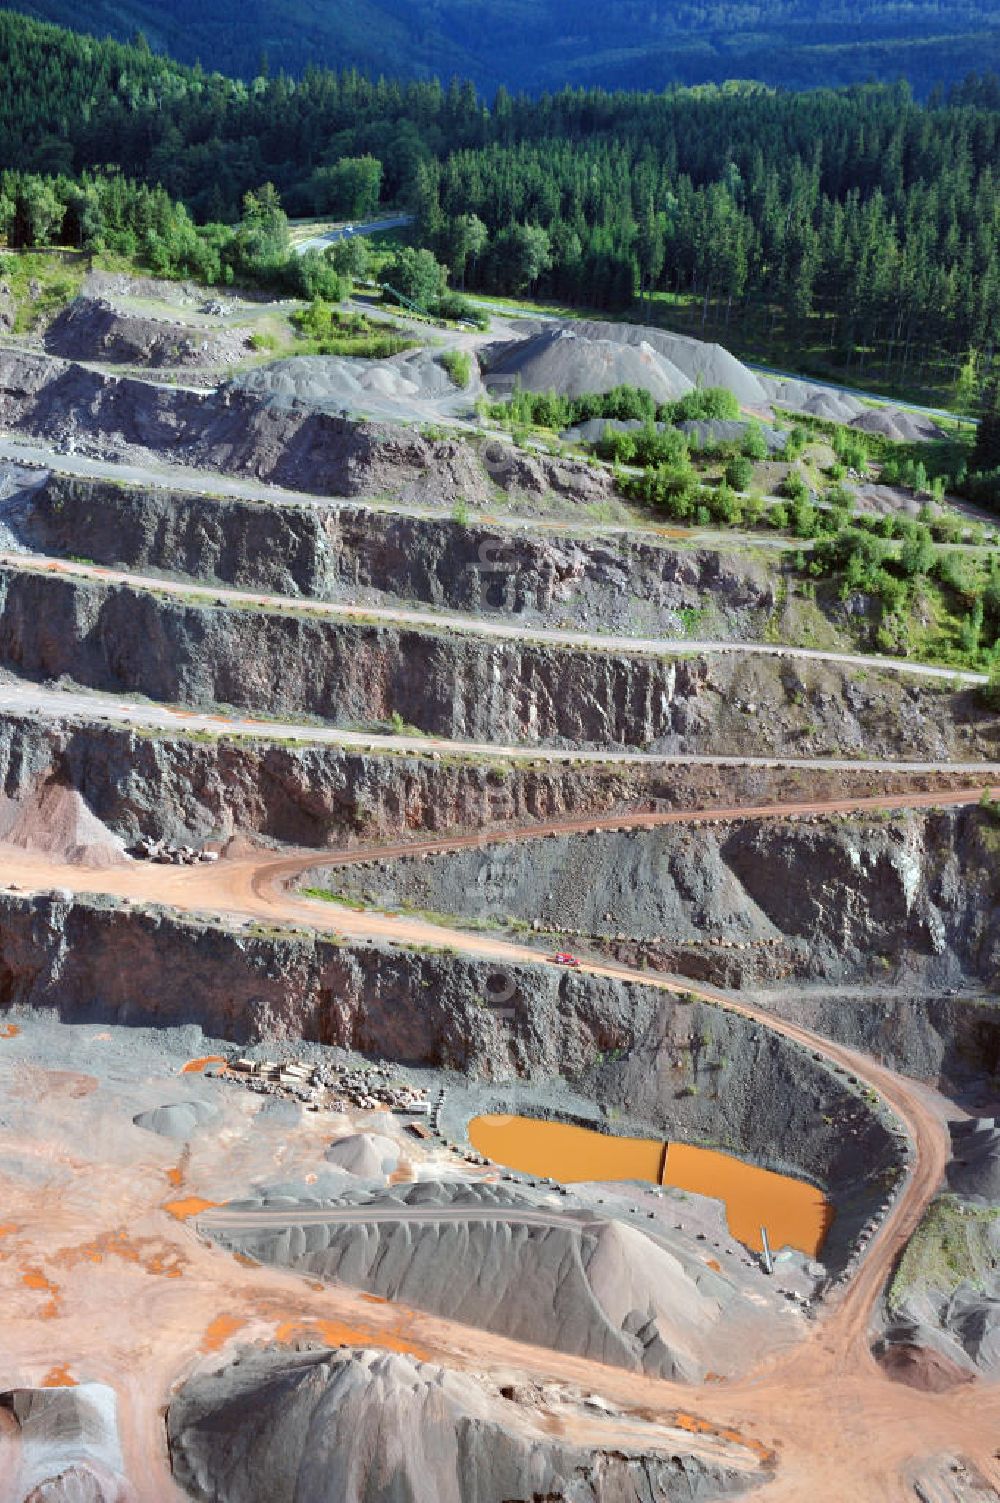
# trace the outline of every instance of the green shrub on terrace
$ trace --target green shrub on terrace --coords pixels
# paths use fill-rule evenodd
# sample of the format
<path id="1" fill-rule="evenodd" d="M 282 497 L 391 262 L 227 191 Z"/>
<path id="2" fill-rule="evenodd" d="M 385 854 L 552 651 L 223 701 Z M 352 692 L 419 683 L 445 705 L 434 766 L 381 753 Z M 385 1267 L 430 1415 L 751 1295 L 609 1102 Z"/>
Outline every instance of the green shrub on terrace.
<path id="1" fill-rule="evenodd" d="M 739 403 L 733 393 L 722 387 L 706 387 L 695 389 L 662 409 L 662 415 L 666 421 L 677 423 L 689 421 L 724 420 L 728 421 L 737 420 L 740 415 Z"/>
<path id="2" fill-rule="evenodd" d="M 748 425 L 742 441 L 741 450 L 743 456 L 750 460 L 759 462 L 768 459 L 769 449 L 760 424 L 752 420 Z"/>
<path id="3" fill-rule="evenodd" d="M 466 352 L 457 350 L 448 350 L 441 355 L 440 362 L 456 387 L 462 390 L 466 389 L 470 384 L 472 372 L 471 356 Z"/>
<path id="4" fill-rule="evenodd" d="M 746 491 L 752 483 L 754 474 L 753 464 L 749 458 L 744 455 L 733 456 L 728 463 L 725 470 L 726 483 L 737 491 Z"/>

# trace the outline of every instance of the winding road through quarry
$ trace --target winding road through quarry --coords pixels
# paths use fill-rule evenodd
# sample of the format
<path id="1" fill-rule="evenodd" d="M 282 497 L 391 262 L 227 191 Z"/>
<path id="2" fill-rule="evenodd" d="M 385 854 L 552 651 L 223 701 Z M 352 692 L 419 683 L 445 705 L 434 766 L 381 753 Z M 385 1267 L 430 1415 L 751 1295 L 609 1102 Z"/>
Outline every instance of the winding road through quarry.
<path id="1" fill-rule="evenodd" d="M 698 1390 L 630 1378 L 546 1351 L 525 1352 L 486 1334 L 475 1338 L 478 1358 L 527 1368 L 541 1375 L 581 1382 L 665 1418 L 681 1410 L 707 1425 L 756 1438 L 779 1458 L 778 1474 L 758 1496 L 790 1503 L 804 1494 L 834 1503 L 849 1497 L 892 1500 L 913 1498 L 905 1476 L 926 1457 L 961 1453 L 995 1486 L 1000 1485 L 996 1438 L 1000 1433 L 1000 1395 L 976 1385 L 945 1395 L 922 1394 L 894 1383 L 881 1372 L 871 1355 L 869 1329 L 874 1307 L 891 1269 L 941 1183 L 950 1146 L 940 1110 L 919 1087 L 859 1054 L 778 1018 L 741 996 L 679 978 L 656 978 L 624 966 L 582 963 L 582 973 L 626 979 L 635 984 L 689 993 L 753 1019 L 854 1073 L 888 1105 L 911 1142 L 909 1170 L 902 1192 L 850 1279 L 825 1297 L 813 1329 L 801 1346 L 743 1379 Z M 2 854 L 5 880 L 30 889 L 66 888 L 77 893 L 103 893 L 177 909 L 336 932 L 354 939 L 447 948 L 501 962 L 547 964 L 544 951 L 411 919 L 326 905 L 297 895 L 293 885 L 310 867 L 450 849 L 484 839 L 473 835 L 448 841 L 425 841 L 325 853 L 261 854 L 192 871 L 138 864 L 112 871 L 91 872 L 7 848 Z M 651 828 L 659 823 L 817 815 L 865 809 L 979 801 L 981 788 L 957 793 L 730 810 L 710 809 L 553 824 L 504 833 L 504 839 L 537 839 L 563 829 Z M 260 1216 L 206 1212 L 206 1225 L 225 1226 Z M 421 1344 L 425 1323 L 442 1340 L 436 1323 L 417 1314 L 411 1327 L 414 1341 Z M 405 1211 L 399 1216 L 415 1219 L 428 1213 Z M 450 1352 L 455 1332 L 443 1337 Z"/>
<path id="2" fill-rule="evenodd" d="M 226 1056 L 200 1053 L 169 1072 L 191 1083 L 191 1101 L 155 1100 L 152 1069 L 103 1027 L 101 966 L 88 979 L 93 1006 L 69 1069 L 33 1062 L 28 1045 L 65 973 L 68 949 L 88 925 L 109 924 L 92 953 L 143 980 L 126 932 L 134 921 L 166 974 L 177 961 L 178 934 L 193 936 L 195 967 L 209 966 L 214 934 L 225 932 L 248 971 L 283 986 L 278 942 L 344 950 L 344 969 L 408 957 L 522 970 L 539 988 L 567 978 L 544 945 L 365 901 L 326 902 L 302 890 L 317 872 L 566 838 L 688 828 L 695 847 L 705 826 L 764 829 L 914 813 L 991 820 L 1000 791 L 993 726 L 976 742 L 932 739 L 956 703 L 978 733 L 986 715 L 973 704 L 985 674 L 897 658 L 739 638 L 638 634 L 415 606 L 401 589 L 398 604 L 363 605 L 100 565 L 69 556 L 18 551 L 3 534 L 0 583 L 44 576 L 241 618 L 261 613 L 571 650 L 592 674 L 603 659 L 695 656 L 846 670 L 842 682 L 890 681 L 925 734 L 922 754 L 887 751 L 900 701 L 880 703 L 882 742 L 855 755 L 810 754 L 810 732 L 792 727 L 780 752 L 763 752 L 766 709 L 749 705 L 739 751 L 685 750 L 693 719 L 673 727 L 679 750 L 656 751 L 656 738 L 545 735 L 525 715 L 508 735 L 424 734 L 373 702 L 369 730 L 350 724 L 334 686 L 331 713 L 312 713 L 249 648 L 243 667 L 266 709 L 232 708 L 207 688 L 182 703 L 136 679 L 132 640 L 109 640 L 95 591 L 72 604 L 82 645 L 106 652 L 117 688 L 28 662 L 15 629 L 0 642 L 0 832 L 0 1008 L 0 1067 L 12 1116 L 0 1112 L 0 1287 L 15 1309 L 5 1336 L 11 1384 L 107 1383 L 115 1392 L 125 1477 L 115 1503 L 150 1503 L 218 1493 L 183 1494 L 171 1470 L 163 1417 L 178 1384 L 252 1342 L 375 1348 L 518 1386 L 536 1384 L 539 1428 L 592 1446 L 648 1446 L 730 1468 L 747 1495 L 777 1503 L 980 1503 L 1000 1498 L 1000 1388 L 984 1374 L 963 1373 L 937 1390 L 896 1380 L 872 1350 L 880 1301 L 905 1249 L 946 1181 L 955 1104 L 941 1091 L 777 1011 L 761 992 L 581 953 L 571 979 L 584 992 L 613 982 L 625 1011 L 639 994 L 699 1005 L 810 1058 L 816 1077 L 852 1082 L 854 1104 L 872 1111 L 900 1156 L 879 1214 L 804 1313 L 792 1310 L 770 1345 L 699 1382 L 682 1382 L 494 1332 L 227 1251 L 209 1234 L 302 1227 L 500 1223 L 546 1232 L 602 1221 L 578 1205 L 460 1206 L 295 1203 L 294 1196 L 241 1205 L 246 1186 L 290 1181 L 329 1144 L 323 1113 L 278 1112 L 247 1130 L 258 1101 L 200 1073 Z M 413 792 L 456 766 L 500 785 L 535 768 L 577 783 L 562 803 L 526 795 L 519 816 L 465 823 Z M 219 818 L 210 837 L 190 812 L 211 782 L 214 813 L 236 807 L 234 763 L 197 761 L 235 743 L 268 746 L 284 760 L 248 777 L 265 812 L 257 828 Z M 673 803 L 627 789 L 600 807 L 587 778 L 701 770 L 713 784 Z M 107 837 L 104 864 L 90 864 L 43 826 L 44 792 L 54 790 L 75 820 Z M 220 1112 L 216 1136 L 144 1138 L 133 1159 L 129 1144 L 161 1105 Z M 316 747 L 357 757 L 363 794 L 334 782 L 334 820 L 323 826 Z M 137 772 L 148 739 L 163 753 L 163 809 L 149 808 Z M 286 1047 L 290 1034 L 250 1028 L 231 998 L 227 1041 Z M 196 492 L 207 478 L 121 466 L 122 480 Z M 219 493 L 263 501 L 317 501 L 222 476 Z M 163 657 L 221 653 L 201 616 L 181 648 L 169 641 Z M 0 456 L 59 470 L 61 455 L 0 439 Z M 130 1105 L 120 1134 L 95 1113 L 110 1081 Z M 83 792 L 103 780 L 119 811 L 103 831 Z M 3 1469 L 11 1425 L 0 1405 L 0 1503 L 26 1503 Z M 86 484 L 117 467 L 70 456 L 64 469 Z M 181 1001 L 163 1026 L 181 1024 L 192 1054 L 202 1035 Z M 63 624 L 31 622 L 46 651 L 60 649 Z M 298 817 L 277 834 L 270 820 L 280 793 Z M 351 646 L 364 684 L 378 652 Z M 580 1402 L 565 1414 L 550 1394 L 554 1384 Z M 383 794 L 397 768 L 410 796 Z M 327 671 L 306 652 L 302 683 Z M 42 1006 L 24 979 L 45 972 Z M 341 1049 L 338 1037 L 313 1034 L 311 1047 Z M 151 628 L 125 604 L 134 637 Z M 498 700 L 517 687 L 494 672 Z M 400 650 L 410 680 L 425 669 Z M 963 876 L 956 866 L 940 880 L 954 890 Z M 175 864 L 185 818 L 191 844 Z M 93 732 L 121 736 L 114 754 Z M 103 1072 L 93 1063 L 106 1043 L 111 1062 Z M 433 1068 L 457 1071 L 443 1051 Z"/>

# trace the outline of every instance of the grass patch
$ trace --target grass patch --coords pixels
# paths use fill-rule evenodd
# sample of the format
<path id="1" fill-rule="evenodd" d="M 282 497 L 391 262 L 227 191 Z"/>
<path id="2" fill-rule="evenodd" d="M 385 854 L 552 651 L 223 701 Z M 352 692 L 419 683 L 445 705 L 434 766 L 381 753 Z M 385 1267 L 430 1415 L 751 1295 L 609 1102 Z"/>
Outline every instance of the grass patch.
<path id="1" fill-rule="evenodd" d="M 1000 1207 L 980 1207 L 946 1194 L 931 1205 L 904 1251 L 889 1290 L 889 1308 L 896 1310 L 911 1291 L 934 1290 L 949 1294 L 965 1281 L 981 1290 L 987 1275 L 997 1267 L 997 1255 L 991 1243 L 991 1230 L 1000 1218 Z"/>
<path id="2" fill-rule="evenodd" d="M 14 334 L 24 334 L 32 331 L 50 320 L 80 293 L 87 264 L 87 256 L 66 251 L 5 252 L 0 255 L 0 281 L 10 290 L 15 306 Z"/>
<path id="3" fill-rule="evenodd" d="M 472 370 L 470 356 L 466 351 L 452 350 L 447 350 L 440 357 L 440 362 L 456 387 L 462 390 L 467 389 L 470 383 Z"/>

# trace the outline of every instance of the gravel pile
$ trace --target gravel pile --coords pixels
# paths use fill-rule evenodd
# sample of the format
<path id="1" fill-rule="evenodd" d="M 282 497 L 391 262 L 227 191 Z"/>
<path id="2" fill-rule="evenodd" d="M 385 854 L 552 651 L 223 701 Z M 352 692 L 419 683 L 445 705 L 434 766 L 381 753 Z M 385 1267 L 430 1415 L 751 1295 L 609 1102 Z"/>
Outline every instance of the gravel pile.
<path id="1" fill-rule="evenodd" d="M 319 411 L 336 412 L 359 410 L 395 414 L 417 411 L 426 404 L 449 406 L 459 401 L 467 405 L 479 382 L 474 378 L 467 391 L 460 393 L 433 351 L 418 348 L 380 361 L 334 356 L 301 356 L 278 361 L 242 374 L 230 383 L 231 389 L 249 393 L 277 407 L 288 408 L 297 405 Z"/>
<path id="2" fill-rule="evenodd" d="M 205 1102 L 186 1101 L 177 1103 L 166 1104 L 138 1114 L 133 1119 L 136 1126 L 175 1141 L 187 1141 L 198 1133 L 200 1129 L 215 1119 L 217 1115 L 216 1109 Z"/>
<path id="3" fill-rule="evenodd" d="M 761 382 L 769 402 L 778 407 L 883 436 L 895 442 L 917 442 L 930 441 L 942 437 L 941 431 L 930 418 L 910 410 L 888 405 L 877 407 L 867 406 L 857 397 L 848 392 L 797 380 L 762 377 Z"/>
<path id="4" fill-rule="evenodd" d="M 336 1140 L 327 1150 L 324 1156 L 327 1161 L 351 1174 L 367 1180 L 385 1179 L 395 1171 L 399 1162 L 399 1145 L 393 1140 L 382 1135 L 366 1133 L 352 1135 Z"/>
<path id="5" fill-rule="evenodd" d="M 724 388 L 732 392 L 742 406 L 755 407 L 766 406 L 767 398 L 761 380 L 724 347 L 650 326 L 593 320 L 572 325 L 580 337 L 605 340 L 621 345 L 633 346 L 646 344 L 683 376 L 688 391 L 695 386 Z"/>
<path id="6" fill-rule="evenodd" d="M 721 444 L 741 444 L 751 424 L 738 420 L 709 420 L 683 422 L 677 425 L 687 436 L 692 449 L 702 449 Z M 771 454 L 781 452 L 787 439 L 787 432 L 773 429 L 763 425 L 759 425 L 765 443 Z"/>
<path id="7" fill-rule="evenodd" d="M 690 391 L 694 384 L 668 359 L 661 356 L 647 340 L 634 345 L 621 340 L 588 336 L 584 326 L 571 325 L 550 328 L 530 338 L 507 346 L 494 347 L 485 383 L 494 395 L 501 396 L 513 390 L 515 383 L 529 392 L 551 392 L 571 398 L 608 391 L 623 385 L 647 389 L 658 402 L 672 401 Z"/>
<path id="8" fill-rule="evenodd" d="M 0 799 L 0 840 L 23 849 L 52 855 L 76 864 L 105 868 L 129 863 L 124 842 L 96 817 L 77 790 L 52 779 L 27 790 L 16 799 Z"/>

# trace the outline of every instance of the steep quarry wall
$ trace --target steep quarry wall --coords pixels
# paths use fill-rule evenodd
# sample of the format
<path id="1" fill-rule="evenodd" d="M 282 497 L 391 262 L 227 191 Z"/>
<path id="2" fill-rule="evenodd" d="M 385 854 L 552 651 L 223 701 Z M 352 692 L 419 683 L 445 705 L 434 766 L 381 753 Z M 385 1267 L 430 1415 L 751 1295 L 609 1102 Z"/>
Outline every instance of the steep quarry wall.
<path id="1" fill-rule="evenodd" d="M 318 873 L 314 880 L 346 892 L 483 921 L 519 920 L 558 934 L 581 934 L 608 945 L 627 935 L 626 948 L 656 958 L 668 969 L 689 954 L 743 985 L 782 974 L 832 982 L 913 981 L 944 987 L 971 976 L 992 985 L 1000 967 L 1000 828 L 993 813 L 974 806 L 960 809 L 896 811 L 890 815 L 857 815 L 793 820 L 734 821 L 699 827 L 669 826 L 650 831 L 577 835 L 462 850 L 418 860 L 404 859 Z"/>
<path id="2" fill-rule="evenodd" d="M 738 628 L 746 636 L 762 628 L 779 599 L 780 556 L 670 547 L 630 537 L 590 538 L 528 533 L 332 503 L 276 505 L 48 475 L 0 501 L 0 525 L 14 542 L 47 554 L 87 557 L 100 564 L 189 576 L 196 580 L 282 594 L 331 599 L 366 592 L 457 609 L 533 616 L 577 610 L 611 622 L 640 607 L 640 620 L 658 620 L 666 631 L 682 630 L 681 611 L 698 610 L 698 632 Z"/>
<path id="3" fill-rule="evenodd" d="M 461 1070 L 474 1078 L 496 1083 L 564 1077 L 623 1120 L 639 1121 L 680 1140 L 709 1141 L 774 1167 L 814 1177 L 837 1193 L 853 1196 L 861 1179 L 879 1181 L 895 1157 L 889 1134 L 859 1095 L 811 1055 L 746 1019 L 707 1004 L 686 1005 L 652 988 L 563 973 L 543 966 L 507 966 L 504 975 L 516 988 L 503 1017 L 489 1006 L 498 967 L 448 954 L 349 945 L 292 931 L 238 930 L 192 921 L 159 910 L 123 909 L 110 901 L 0 894 L 0 1005 L 52 1008 L 64 1019 L 160 1026 L 197 1021 L 210 1035 L 239 1041 L 304 1038 L 409 1062 Z"/>
<path id="4" fill-rule="evenodd" d="M 538 765 L 426 755 L 370 754 L 319 744 L 293 744 L 251 739 L 172 736 L 99 723 L 47 722 L 28 716 L 0 715 L 0 796 L 10 800 L 29 799 L 51 782 L 78 791 L 97 818 L 130 843 L 140 836 L 188 844 L 245 832 L 290 844 L 319 847 L 381 838 L 518 825 L 570 816 L 662 807 L 690 808 L 869 795 L 878 792 L 967 786 L 968 775 L 943 773 L 920 775 L 727 765 L 554 763 Z"/>
<path id="5" fill-rule="evenodd" d="M 848 665 L 739 654 L 628 656 L 362 623 L 320 619 L 308 612 L 229 609 L 198 599 L 188 602 L 91 580 L 6 569 L 0 571 L 0 664 L 43 679 L 68 676 L 89 687 L 196 705 L 228 704 L 268 714 L 313 715 L 344 725 L 384 723 L 396 715 L 430 734 L 459 739 L 740 754 L 753 727 L 756 751 L 950 759 L 994 754 L 1000 721 L 977 707 L 974 692 L 954 693 L 946 683 L 869 672 L 862 682 Z"/>
<path id="6" fill-rule="evenodd" d="M 587 464 L 528 455 L 506 444 L 484 462 L 474 445 L 460 439 L 426 439 L 416 428 L 350 420 L 302 403 L 276 403 L 229 385 L 207 394 L 107 374 L 47 356 L 0 350 L 0 428 L 58 443 L 84 443 L 90 451 L 124 453 L 141 461 L 149 452 L 216 473 L 254 477 L 322 496 L 392 496 L 398 500 L 448 506 L 459 500 L 485 505 L 502 494 L 540 498 L 553 494 L 572 503 L 608 500 L 616 493 L 609 473 Z"/>

